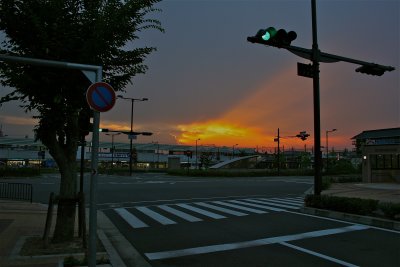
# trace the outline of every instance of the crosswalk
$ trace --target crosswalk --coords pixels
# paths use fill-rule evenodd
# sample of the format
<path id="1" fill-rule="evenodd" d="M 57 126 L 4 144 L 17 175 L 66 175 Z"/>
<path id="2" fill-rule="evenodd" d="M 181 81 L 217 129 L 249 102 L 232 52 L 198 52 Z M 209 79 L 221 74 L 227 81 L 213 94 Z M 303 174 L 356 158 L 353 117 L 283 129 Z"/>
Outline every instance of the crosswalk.
<path id="1" fill-rule="evenodd" d="M 264 214 L 272 212 L 280 212 L 299 209 L 303 206 L 303 197 L 297 197 L 273 198 L 249 198 L 221 200 L 214 200 L 198 202 L 165 204 L 146 206 L 137 206 L 126 208 L 116 208 L 112 210 L 130 226 L 136 229 L 164 225 L 172 225 L 185 222 L 194 223 L 209 220 L 218 220 L 238 216 L 247 216 L 253 214 Z"/>

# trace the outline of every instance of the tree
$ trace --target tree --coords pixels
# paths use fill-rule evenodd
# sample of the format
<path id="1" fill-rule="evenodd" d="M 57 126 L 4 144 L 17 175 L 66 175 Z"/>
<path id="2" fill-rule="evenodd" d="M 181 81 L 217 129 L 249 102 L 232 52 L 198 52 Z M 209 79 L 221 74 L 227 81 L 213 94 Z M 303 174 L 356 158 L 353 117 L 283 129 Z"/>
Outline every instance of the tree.
<path id="1" fill-rule="evenodd" d="M 111 84 L 116 91 L 123 91 L 134 75 L 145 73 L 147 67 L 143 64 L 145 57 L 156 49 L 152 47 L 134 48 L 133 41 L 138 39 L 138 32 L 151 28 L 163 31 L 158 20 L 146 18 L 150 14 L 158 10 L 152 6 L 160 0 L 21 0 L 1 0 L 0 5 L 0 29 L 7 35 L 1 46 L 0 53 L 9 55 L 70 62 L 103 66 L 103 80 Z M 76 197 L 77 172 L 76 155 L 81 127 L 86 129 L 89 121 L 83 119 L 89 112 L 85 97 L 89 82 L 80 71 L 74 70 L 57 69 L 12 63 L 0 62 L 0 81 L 2 85 L 14 88 L 12 92 L 0 98 L 0 104 L 8 101 L 19 100 L 26 112 L 35 111 L 38 124 L 35 128 L 35 137 L 45 145 L 59 166 L 61 177 L 57 218 L 53 242 L 67 241 L 73 238 L 75 218 L 75 204 L 71 205 L 71 200 Z"/>

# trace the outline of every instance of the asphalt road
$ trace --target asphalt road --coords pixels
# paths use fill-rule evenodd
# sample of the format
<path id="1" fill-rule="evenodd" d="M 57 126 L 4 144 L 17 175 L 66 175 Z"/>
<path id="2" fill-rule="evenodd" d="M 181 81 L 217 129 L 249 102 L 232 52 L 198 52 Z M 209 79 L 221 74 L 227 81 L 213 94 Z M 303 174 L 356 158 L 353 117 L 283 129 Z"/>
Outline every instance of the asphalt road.
<path id="1" fill-rule="evenodd" d="M 98 206 L 111 220 L 126 238 L 152 266 L 317 266 L 400 266 L 400 232 L 302 214 L 298 211 L 302 204 L 302 194 L 312 186 L 312 177 L 227 178 L 194 178 L 170 177 L 160 174 L 135 174 L 135 177 L 100 176 L 98 188 Z M 59 178 L 52 176 L 31 180 L 34 186 L 34 200 L 46 202 L 49 192 L 58 190 Z"/>

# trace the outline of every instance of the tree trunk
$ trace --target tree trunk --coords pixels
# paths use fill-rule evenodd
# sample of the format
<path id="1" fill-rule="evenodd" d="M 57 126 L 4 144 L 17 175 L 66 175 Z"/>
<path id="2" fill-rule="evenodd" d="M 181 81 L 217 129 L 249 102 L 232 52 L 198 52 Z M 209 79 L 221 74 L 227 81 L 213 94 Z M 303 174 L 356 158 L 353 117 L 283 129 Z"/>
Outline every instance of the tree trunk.
<path id="1" fill-rule="evenodd" d="M 73 240 L 75 227 L 77 191 L 77 181 L 76 162 L 65 162 L 64 166 L 60 166 L 61 180 L 56 224 L 53 238 L 53 242 L 61 242 Z"/>

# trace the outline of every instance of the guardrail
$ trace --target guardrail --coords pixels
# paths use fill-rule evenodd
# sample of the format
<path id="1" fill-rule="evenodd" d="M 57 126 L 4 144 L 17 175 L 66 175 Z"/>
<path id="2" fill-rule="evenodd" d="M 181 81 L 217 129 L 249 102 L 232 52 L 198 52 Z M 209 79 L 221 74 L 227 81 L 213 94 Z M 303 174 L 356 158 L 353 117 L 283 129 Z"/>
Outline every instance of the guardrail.
<path id="1" fill-rule="evenodd" d="M 29 200 L 32 204 L 32 195 L 33 193 L 32 184 L 20 183 L 8 183 L 0 182 L 0 199 L 24 200 Z"/>

